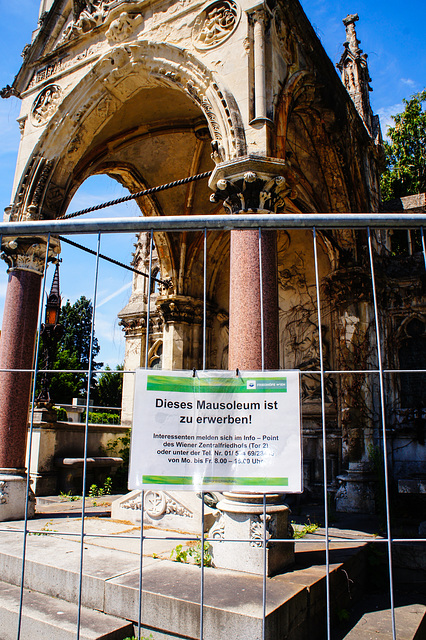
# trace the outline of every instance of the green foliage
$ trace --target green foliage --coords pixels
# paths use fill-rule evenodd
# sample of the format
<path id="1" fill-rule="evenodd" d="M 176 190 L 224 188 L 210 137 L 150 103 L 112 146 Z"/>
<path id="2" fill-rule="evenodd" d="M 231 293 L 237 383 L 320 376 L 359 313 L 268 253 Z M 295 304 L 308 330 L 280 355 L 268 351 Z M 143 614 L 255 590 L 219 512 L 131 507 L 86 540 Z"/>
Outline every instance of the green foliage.
<path id="1" fill-rule="evenodd" d="M 98 487 L 98 485 L 94 484 L 91 485 L 88 493 L 89 497 L 101 497 L 107 495 L 111 495 L 112 489 L 112 481 L 111 477 L 107 477 L 103 486 L 104 487 Z"/>
<path id="2" fill-rule="evenodd" d="M 90 424 L 120 424 L 120 417 L 118 414 L 109 412 L 93 412 L 89 411 L 89 420 L 88 420 Z M 85 422 L 86 418 L 86 411 L 82 415 L 82 422 Z"/>
<path id="3" fill-rule="evenodd" d="M 127 489 L 127 483 L 130 453 L 131 430 L 129 428 L 125 433 L 125 434 L 107 442 L 104 451 L 106 455 L 122 457 L 123 463 L 117 470 L 114 476 L 113 482 L 115 490 Z"/>
<path id="4" fill-rule="evenodd" d="M 87 375 L 78 370 L 88 370 L 90 358 L 91 324 L 93 313 L 93 309 L 91 301 L 82 295 L 72 306 L 69 300 L 61 309 L 59 322 L 63 329 L 62 337 L 58 339 L 51 369 L 58 370 L 71 370 L 72 372 L 49 374 L 49 390 L 52 401 L 61 404 L 71 404 L 73 397 L 84 397 L 87 392 Z M 92 348 L 92 367 L 94 371 L 103 365 L 94 361 L 100 349 L 97 339 L 94 336 Z M 40 370 L 46 368 L 44 360 L 44 349 L 43 338 L 41 338 L 38 365 Z M 40 391 L 41 375 L 38 375 L 38 387 Z M 91 384 L 96 387 L 94 375 Z"/>
<path id="5" fill-rule="evenodd" d="M 74 501 L 80 500 L 81 496 L 73 495 L 71 491 L 71 490 L 65 493 L 64 492 L 60 492 L 59 497 L 60 495 L 61 500 Z"/>
<path id="6" fill-rule="evenodd" d="M 122 381 L 123 377 L 121 373 L 115 373 L 123 371 L 123 365 L 116 365 L 116 372 L 113 372 L 107 364 L 104 371 L 98 377 L 96 386 L 94 390 L 93 400 L 95 405 L 105 407 L 121 407 L 122 395 Z"/>
<path id="7" fill-rule="evenodd" d="M 149 636 L 140 636 L 140 640 L 154 640 L 154 638 L 151 633 Z M 133 637 L 127 637 L 123 640 L 137 640 L 139 639 L 135 636 L 131 636 Z"/>
<path id="8" fill-rule="evenodd" d="M 66 410 L 62 407 L 56 407 L 55 405 L 54 409 L 56 410 L 57 414 L 57 419 L 60 421 L 67 421 L 67 414 Z"/>
<path id="9" fill-rule="evenodd" d="M 172 551 L 170 557 L 172 559 L 176 562 L 184 563 L 188 563 L 190 558 L 192 558 L 197 566 L 201 566 L 202 559 L 201 544 L 201 540 L 199 540 L 195 546 L 191 546 L 186 549 L 184 549 L 182 544 L 177 545 Z M 203 557 L 204 561 L 204 566 L 212 566 L 212 556 L 210 553 L 210 546 L 208 542 L 204 542 L 204 553 Z"/>
<path id="10" fill-rule="evenodd" d="M 423 109 L 423 104 L 426 100 L 426 89 L 421 92 L 413 95 L 409 100 L 404 100 L 405 108 L 403 112 L 392 117 L 396 126 L 388 128 L 388 133 L 391 143 L 385 142 L 386 168 L 381 177 L 381 189 L 383 201 L 394 199 L 426 191 L 426 113 Z"/>
<path id="11" fill-rule="evenodd" d="M 315 533 L 320 526 L 316 523 L 311 523 L 305 524 L 300 528 L 296 528 L 296 524 L 293 520 L 291 523 L 293 527 L 293 539 L 299 539 L 304 538 L 306 535 Z"/>

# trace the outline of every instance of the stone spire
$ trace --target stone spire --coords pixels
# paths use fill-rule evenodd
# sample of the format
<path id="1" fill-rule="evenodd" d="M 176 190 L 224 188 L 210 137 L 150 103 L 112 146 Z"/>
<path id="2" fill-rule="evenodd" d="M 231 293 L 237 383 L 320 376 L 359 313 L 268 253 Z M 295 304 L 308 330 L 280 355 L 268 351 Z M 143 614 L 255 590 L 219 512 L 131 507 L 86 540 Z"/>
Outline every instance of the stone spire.
<path id="1" fill-rule="evenodd" d="M 343 21 L 346 28 L 346 41 L 344 44 L 345 49 L 337 66 L 341 73 L 342 80 L 346 88 L 354 103 L 357 110 L 371 134 L 376 138 L 376 119 L 373 115 L 370 103 L 369 92 L 373 90 L 370 86 L 371 79 L 369 73 L 367 61 L 367 54 L 363 53 L 359 46 L 360 42 L 357 38 L 355 24 L 359 19 L 358 13 L 347 16 Z"/>

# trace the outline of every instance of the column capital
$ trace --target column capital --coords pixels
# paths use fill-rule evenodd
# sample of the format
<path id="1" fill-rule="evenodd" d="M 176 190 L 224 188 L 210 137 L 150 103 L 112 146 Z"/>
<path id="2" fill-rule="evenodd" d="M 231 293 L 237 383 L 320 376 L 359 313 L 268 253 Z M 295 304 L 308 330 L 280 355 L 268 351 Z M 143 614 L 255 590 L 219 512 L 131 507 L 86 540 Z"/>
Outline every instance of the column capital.
<path id="1" fill-rule="evenodd" d="M 2 252 L 0 256 L 8 265 L 8 273 L 18 270 L 22 270 L 32 272 L 43 276 L 47 242 L 46 236 L 18 237 L 12 236 L 2 238 L 1 248 Z M 50 238 L 49 247 L 49 254 L 48 261 L 51 262 L 57 260 L 61 250 L 59 240 L 55 238 Z"/>
<path id="2" fill-rule="evenodd" d="M 222 200 L 225 208 L 231 213 L 264 211 L 277 213 L 286 211 L 286 201 L 297 198 L 296 175 L 287 161 L 273 158 L 250 156 L 245 156 L 229 162 L 218 164 L 210 177 L 209 186 L 215 191 L 210 197 L 211 202 L 218 202 Z"/>
<path id="3" fill-rule="evenodd" d="M 175 295 L 173 296 L 158 296 L 156 304 L 158 309 L 163 319 L 166 324 L 173 323 L 201 324 L 203 320 L 203 301 L 187 296 Z"/>

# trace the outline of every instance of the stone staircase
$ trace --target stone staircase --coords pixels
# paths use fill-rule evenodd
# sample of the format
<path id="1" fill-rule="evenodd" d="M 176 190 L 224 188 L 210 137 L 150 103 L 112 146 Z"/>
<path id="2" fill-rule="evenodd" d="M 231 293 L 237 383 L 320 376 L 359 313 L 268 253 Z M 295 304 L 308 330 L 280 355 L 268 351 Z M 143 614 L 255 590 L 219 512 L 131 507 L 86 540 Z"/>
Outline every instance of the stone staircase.
<path id="1" fill-rule="evenodd" d="M 108 518 L 88 518 L 84 548 L 82 585 L 81 640 L 121 640 L 133 634 L 133 623 L 138 620 L 139 566 L 139 532 L 132 524 L 115 522 Z M 79 533 L 82 519 L 76 518 L 31 521 L 29 527 L 34 529 L 27 539 L 21 640 L 70 640 L 77 637 L 77 607 L 79 583 L 80 552 Z M 170 551 L 178 542 L 165 539 L 166 532 L 149 529 L 145 533 L 153 538 L 144 542 L 142 616 L 144 637 L 152 634 L 154 640 L 199 639 L 200 601 L 200 568 L 194 565 L 171 562 Z M 326 619 L 324 537 L 320 534 L 296 542 L 296 566 L 290 571 L 267 580 L 265 640 L 325 640 Z M 204 608 L 204 640 L 261 640 L 263 615 L 262 593 L 263 583 L 262 576 L 205 567 Z M 367 543 L 349 541 L 343 538 L 330 546 L 330 584 L 333 627 L 340 611 L 361 600 L 366 588 Z M 22 533 L 17 530 L 22 523 L 8 523 L 1 532 L 0 559 L 0 640 L 16 639 L 22 550 Z M 404 640 L 421 640 L 424 607 L 410 618 L 411 635 L 401 636 Z M 369 638 L 364 628 L 360 635 L 346 636 L 350 640 Z M 355 626 L 346 633 L 356 633 Z"/>

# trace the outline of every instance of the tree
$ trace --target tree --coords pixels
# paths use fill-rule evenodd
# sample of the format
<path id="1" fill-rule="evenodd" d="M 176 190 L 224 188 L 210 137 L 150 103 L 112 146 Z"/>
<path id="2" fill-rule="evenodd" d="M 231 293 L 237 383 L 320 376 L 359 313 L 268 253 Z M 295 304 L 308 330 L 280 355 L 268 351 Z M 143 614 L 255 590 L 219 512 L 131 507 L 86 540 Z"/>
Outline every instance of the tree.
<path id="1" fill-rule="evenodd" d="M 61 309 L 59 321 L 63 328 L 63 333 L 57 344 L 52 369 L 57 369 L 58 373 L 49 374 L 49 388 L 51 400 L 57 403 L 70 404 L 73 397 L 86 396 L 87 392 L 87 377 L 85 373 L 79 373 L 78 370 L 87 370 L 90 362 L 90 346 L 93 309 L 91 301 L 82 295 L 72 306 L 69 300 Z M 100 369 L 103 363 L 96 362 L 95 358 L 101 350 L 97 339 L 94 335 L 92 347 L 92 370 Z M 43 340 L 41 338 L 39 364 L 40 371 L 44 368 L 43 359 Z M 96 378 L 92 375 L 91 387 L 96 388 Z M 58 372 L 61 370 L 74 370 L 70 373 Z M 41 377 L 40 375 L 37 382 L 39 387 Z"/>
<path id="2" fill-rule="evenodd" d="M 99 375 L 95 393 L 94 401 L 96 405 L 104 407 L 121 407 L 122 395 L 122 383 L 123 375 L 120 373 L 116 373 L 123 371 L 123 365 L 116 365 L 116 372 L 113 372 L 107 364 L 104 371 L 104 372 Z"/>
<path id="3" fill-rule="evenodd" d="M 388 129 L 388 135 L 391 142 L 385 142 L 386 168 L 381 177 L 382 201 L 394 199 L 426 191 L 426 113 L 423 109 L 423 104 L 426 100 L 426 89 L 421 92 L 415 94 L 408 100 L 404 100 L 405 108 L 403 112 L 391 117 L 395 121 L 395 126 Z"/>

